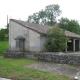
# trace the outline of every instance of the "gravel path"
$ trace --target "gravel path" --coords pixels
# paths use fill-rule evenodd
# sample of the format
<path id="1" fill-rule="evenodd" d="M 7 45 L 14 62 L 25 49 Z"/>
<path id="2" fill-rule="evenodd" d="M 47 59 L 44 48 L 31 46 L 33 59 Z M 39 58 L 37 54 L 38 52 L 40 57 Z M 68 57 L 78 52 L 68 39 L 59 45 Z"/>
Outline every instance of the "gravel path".
<path id="1" fill-rule="evenodd" d="M 80 68 L 75 68 L 68 66 L 70 65 L 64 64 L 57 64 L 45 62 L 38 62 L 30 65 L 26 65 L 23 67 L 27 68 L 25 67 L 37 69 L 39 70 L 46 71 L 53 73 L 56 73 L 69 76 L 73 77 L 77 75 L 77 74 L 80 70 Z"/>

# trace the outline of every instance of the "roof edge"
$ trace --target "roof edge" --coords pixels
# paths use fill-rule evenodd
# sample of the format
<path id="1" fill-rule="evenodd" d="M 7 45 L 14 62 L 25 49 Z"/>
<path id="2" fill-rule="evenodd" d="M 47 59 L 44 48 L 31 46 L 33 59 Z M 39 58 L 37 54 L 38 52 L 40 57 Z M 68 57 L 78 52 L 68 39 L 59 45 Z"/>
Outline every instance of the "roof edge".
<path id="1" fill-rule="evenodd" d="M 18 22 L 14 19 L 10 19 L 10 20 L 19 24 L 20 25 L 24 26 L 24 27 L 32 30 L 35 31 L 40 34 L 45 35 L 47 34 L 41 33 L 35 30 L 30 28 L 26 25 L 26 26 Z M 19 21 L 21 21 L 20 19 Z M 23 20 L 23 22 L 24 22 L 24 21 Z"/>

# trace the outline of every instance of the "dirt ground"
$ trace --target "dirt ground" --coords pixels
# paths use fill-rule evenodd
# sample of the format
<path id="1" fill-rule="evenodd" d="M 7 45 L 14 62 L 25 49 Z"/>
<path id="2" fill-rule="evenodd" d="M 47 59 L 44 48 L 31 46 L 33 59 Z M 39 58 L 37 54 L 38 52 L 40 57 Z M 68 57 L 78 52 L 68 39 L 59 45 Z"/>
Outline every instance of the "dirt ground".
<path id="1" fill-rule="evenodd" d="M 24 68 L 29 67 L 27 68 L 39 69 L 37 70 L 47 71 L 51 73 L 55 73 L 63 75 L 67 75 L 68 76 L 73 77 L 77 76 L 78 72 L 80 72 L 80 68 L 71 67 L 70 65 L 64 64 L 58 64 L 45 62 L 36 62 L 36 63 L 29 65 L 25 65 Z"/>

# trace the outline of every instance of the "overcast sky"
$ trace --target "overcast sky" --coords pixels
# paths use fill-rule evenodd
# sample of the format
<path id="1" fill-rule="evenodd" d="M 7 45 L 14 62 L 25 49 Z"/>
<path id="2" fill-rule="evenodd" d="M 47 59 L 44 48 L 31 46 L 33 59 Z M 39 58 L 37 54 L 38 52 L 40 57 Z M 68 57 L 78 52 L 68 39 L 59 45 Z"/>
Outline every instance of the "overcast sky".
<path id="1" fill-rule="evenodd" d="M 66 17 L 70 19 L 74 19 L 79 21 L 80 23 L 80 0 L 0 0 L 0 30 L 1 28 L 5 28 L 5 27 L 7 23 L 7 14 L 9 17 L 9 19 L 12 18 L 14 19 L 27 20 L 27 17 L 32 14 L 41 10 L 42 9 L 46 8 L 44 7 L 50 4 L 58 4 L 60 6 L 60 10 L 62 10 L 62 13 L 60 17 L 58 18 L 62 17 Z"/>

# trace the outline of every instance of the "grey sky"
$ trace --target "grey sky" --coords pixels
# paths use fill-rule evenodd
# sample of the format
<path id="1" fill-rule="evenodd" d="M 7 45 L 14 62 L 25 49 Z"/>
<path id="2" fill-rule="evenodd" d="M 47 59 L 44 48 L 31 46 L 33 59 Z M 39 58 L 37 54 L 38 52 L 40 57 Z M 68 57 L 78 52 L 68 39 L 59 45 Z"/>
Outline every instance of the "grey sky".
<path id="1" fill-rule="evenodd" d="M 60 9 L 62 10 L 62 13 L 60 17 L 58 18 L 62 17 L 66 17 L 70 19 L 74 19 L 79 21 L 80 23 L 80 0 L 0 0 L 0 28 L 5 28 L 6 22 L 7 24 L 7 14 L 9 17 L 9 19 L 12 18 L 14 19 L 27 20 L 27 17 L 32 14 L 41 10 L 42 9 L 46 8 L 44 7 L 50 4 L 56 4 L 60 5 Z"/>

